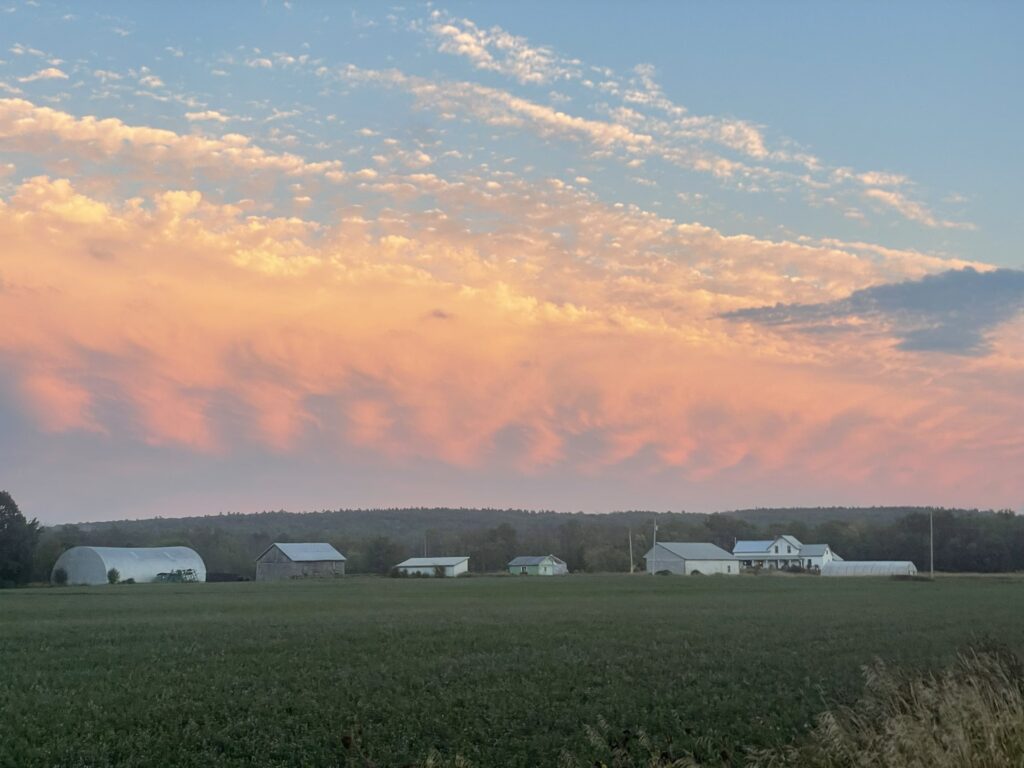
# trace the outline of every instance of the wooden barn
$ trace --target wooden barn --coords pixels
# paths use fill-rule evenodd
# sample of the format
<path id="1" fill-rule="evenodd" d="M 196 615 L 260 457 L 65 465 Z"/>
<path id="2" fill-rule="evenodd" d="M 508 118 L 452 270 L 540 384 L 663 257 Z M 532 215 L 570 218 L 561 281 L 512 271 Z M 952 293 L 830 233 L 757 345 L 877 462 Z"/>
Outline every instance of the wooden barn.
<path id="1" fill-rule="evenodd" d="M 263 552 L 256 560 L 256 581 L 270 581 L 305 578 L 329 578 L 344 575 L 346 558 L 328 543 L 274 543 Z"/>

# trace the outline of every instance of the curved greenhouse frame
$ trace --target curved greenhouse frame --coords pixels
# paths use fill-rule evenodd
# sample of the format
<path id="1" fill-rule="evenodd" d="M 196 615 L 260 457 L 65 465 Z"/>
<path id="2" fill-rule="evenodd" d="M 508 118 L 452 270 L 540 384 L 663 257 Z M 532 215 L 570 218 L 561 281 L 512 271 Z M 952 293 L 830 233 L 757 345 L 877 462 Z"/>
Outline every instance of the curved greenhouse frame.
<path id="1" fill-rule="evenodd" d="M 167 580 L 183 580 L 165 577 L 193 571 L 196 581 L 206 581 L 206 566 L 199 554 L 187 547 L 129 548 L 81 546 L 65 551 L 58 559 L 51 574 L 51 582 L 55 582 L 54 574 L 61 568 L 66 572 L 68 585 L 96 585 L 108 583 L 107 573 L 112 569 L 117 569 L 121 581 L 131 579 L 139 583 Z"/>
<path id="2" fill-rule="evenodd" d="M 853 577 L 858 576 L 883 576 L 904 575 L 908 576 L 917 574 L 917 567 L 911 561 L 832 561 L 821 566 L 821 576 Z"/>

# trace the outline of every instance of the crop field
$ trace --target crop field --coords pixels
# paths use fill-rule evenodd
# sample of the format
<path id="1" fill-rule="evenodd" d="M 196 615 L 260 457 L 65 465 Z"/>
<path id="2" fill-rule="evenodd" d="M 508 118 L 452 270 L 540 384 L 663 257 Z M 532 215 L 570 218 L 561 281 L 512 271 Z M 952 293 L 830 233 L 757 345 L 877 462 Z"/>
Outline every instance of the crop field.
<path id="1" fill-rule="evenodd" d="M 331 582 L 249 583 L 34 589 L 0 592 L 0 766 L 158 766 L 346 765 L 353 735 L 362 752 L 379 767 L 421 762 L 432 749 L 448 760 L 460 754 L 475 766 L 555 766 L 562 749 L 586 752 L 585 726 L 604 720 L 616 727 L 643 727 L 651 735 L 713 761 L 740 757 L 745 748 L 790 742 L 830 703 L 854 700 L 863 687 L 861 667 L 876 657 L 910 669 L 929 669 L 950 660 L 959 646 L 988 637 L 1024 651 L 1024 581 L 1010 578 L 943 578 L 934 583 L 884 580 L 831 580 L 809 577 L 656 577 L 620 576 L 414 580 L 353 577 Z"/>

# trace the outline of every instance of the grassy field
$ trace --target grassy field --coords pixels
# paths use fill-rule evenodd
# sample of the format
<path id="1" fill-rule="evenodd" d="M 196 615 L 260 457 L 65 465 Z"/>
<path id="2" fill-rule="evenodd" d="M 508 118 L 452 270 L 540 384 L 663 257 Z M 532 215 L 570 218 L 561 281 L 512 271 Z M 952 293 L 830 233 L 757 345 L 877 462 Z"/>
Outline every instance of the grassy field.
<path id="1" fill-rule="evenodd" d="M 345 765 L 344 737 L 358 728 L 363 749 L 382 766 L 419 761 L 432 749 L 447 757 L 462 754 L 476 766 L 556 766 L 561 748 L 584 749 L 583 726 L 603 718 L 615 726 L 641 726 L 656 737 L 712 758 L 740 755 L 744 747 L 788 743 L 830 702 L 852 700 L 862 690 L 861 666 L 876 657 L 913 669 L 943 665 L 965 643 L 988 637 L 1024 651 L 1024 580 L 945 578 L 934 583 L 813 578 L 573 576 L 561 579 L 475 578 L 452 580 L 398 580 L 352 577 L 336 582 L 275 584 L 127 585 L 0 592 L 0 766 Z"/>

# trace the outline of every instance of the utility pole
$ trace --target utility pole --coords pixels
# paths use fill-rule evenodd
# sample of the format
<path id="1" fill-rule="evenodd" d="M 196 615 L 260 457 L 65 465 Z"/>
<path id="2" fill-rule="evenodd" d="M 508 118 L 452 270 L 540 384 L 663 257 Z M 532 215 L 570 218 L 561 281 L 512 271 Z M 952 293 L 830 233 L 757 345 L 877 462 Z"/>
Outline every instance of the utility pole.
<path id="1" fill-rule="evenodd" d="M 631 576 L 635 572 L 634 568 L 633 547 L 631 531 L 631 528 L 628 528 L 629 547 L 630 567 L 630 572 Z"/>
<path id="2" fill-rule="evenodd" d="M 657 548 L 657 532 L 658 528 L 655 516 L 654 523 L 652 555 L 651 572 L 654 576 L 657 572 Z"/>
<path id="3" fill-rule="evenodd" d="M 934 510 L 930 509 L 929 511 L 930 527 L 930 578 L 934 581 L 934 526 L 933 522 L 934 514 Z"/>

